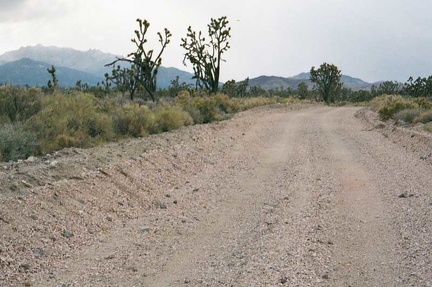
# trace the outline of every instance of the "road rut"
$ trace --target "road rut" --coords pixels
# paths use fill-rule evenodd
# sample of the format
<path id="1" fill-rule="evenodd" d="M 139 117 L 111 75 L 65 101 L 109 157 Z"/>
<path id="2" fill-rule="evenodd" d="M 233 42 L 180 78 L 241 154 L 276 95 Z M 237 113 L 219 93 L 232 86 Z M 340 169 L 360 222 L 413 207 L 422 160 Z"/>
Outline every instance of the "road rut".
<path id="1" fill-rule="evenodd" d="M 232 119 L 221 129 L 230 128 L 241 134 L 233 144 L 223 147 L 223 152 L 213 150 L 217 157 L 208 156 L 209 163 L 191 164 L 199 170 L 185 172 L 174 188 L 160 195 L 157 208 L 143 209 L 136 216 L 98 234 L 95 242 L 76 249 L 48 272 L 35 277 L 35 286 L 171 286 L 432 286 L 431 256 L 432 188 L 432 166 L 404 147 L 382 135 L 381 131 L 369 129 L 366 123 L 355 116 L 360 108 L 346 107 L 336 108 L 319 106 L 295 111 L 288 111 L 282 108 L 263 111 Z M 132 175 L 136 171 L 132 164 L 128 169 Z M 139 182 L 140 175 L 136 175 L 133 182 Z"/>

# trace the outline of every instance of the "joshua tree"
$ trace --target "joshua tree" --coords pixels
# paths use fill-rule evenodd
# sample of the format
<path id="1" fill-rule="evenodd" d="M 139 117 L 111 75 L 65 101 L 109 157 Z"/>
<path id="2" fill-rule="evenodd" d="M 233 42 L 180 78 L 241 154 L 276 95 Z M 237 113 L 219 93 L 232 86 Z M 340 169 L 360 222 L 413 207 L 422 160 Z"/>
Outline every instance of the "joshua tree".
<path id="1" fill-rule="evenodd" d="M 49 80 L 47 84 L 48 89 L 50 92 L 54 92 L 59 86 L 58 84 L 58 80 L 55 73 L 56 73 L 56 70 L 54 66 L 52 64 L 51 69 L 47 69 L 48 73 L 51 75 L 52 79 L 53 80 Z"/>
<path id="2" fill-rule="evenodd" d="M 105 66 L 112 66 L 121 61 L 131 64 L 131 68 L 124 73 L 117 74 L 120 76 L 129 76 L 133 78 L 139 86 L 143 88 L 142 90 L 147 92 L 153 101 L 159 100 L 156 94 L 158 69 L 161 65 L 162 61 L 161 57 L 166 47 L 169 43 L 172 35 L 169 30 L 165 28 L 163 36 L 159 31 L 158 34 L 161 48 L 158 54 L 154 54 L 154 50 L 146 50 L 145 44 L 147 43 L 146 34 L 150 25 L 150 23 L 146 20 L 137 19 L 139 26 L 139 30 L 135 30 L 135 38 L 130 40 L 136 45 L 136 51 L 131 53 L 125 58 L 120 58 Z M 134 81 L 133 85 L 134 89 L 131 93 L 131 97 L 133 98 L 133 94 L 137 88 Z"/>
<path id="3" fill-rule="evenodd" d="M 335 65 L 331 64 L 324 63 L 317 69 L 314 68 L 316 67 L 312 67 L 310 73 L 310 80 L 314 83 L 316 88 L 326 103 L 334 102 L 335 97 L 340 91 L 342 87 L 342 83 L 340 81 L 342 75 L 340 70 Z"/>
<path id="4" fill-rule="evenodd" d="M 230 48 L 228 38 L 231 37 L 230 32 L 231 28 L 227 26 L 229 22 L 225 16 L 217 19 L 212 18 L 210 23 L 208 26 L 209 42 L 207 43 L 201 31 L 196 32 L 189 26 L 186 38 L 181 39 L 182 43 L 181 45 L 186 51 L 186 52 L 183 62 L 186 66 L 186 59 L 192 64 L 198 87 L 203 88 L 214 93 L 218 92 L 219 85 L 220 67 L 222 59 L 222 54 Z"/>

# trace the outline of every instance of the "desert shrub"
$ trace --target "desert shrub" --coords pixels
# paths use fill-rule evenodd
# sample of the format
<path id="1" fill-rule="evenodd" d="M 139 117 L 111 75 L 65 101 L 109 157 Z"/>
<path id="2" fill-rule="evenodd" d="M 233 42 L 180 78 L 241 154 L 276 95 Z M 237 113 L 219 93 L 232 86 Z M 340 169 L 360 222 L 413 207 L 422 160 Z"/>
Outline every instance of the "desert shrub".
<path id="1" fill-rule="evenodd" d="M 187 112 L 188 112 L 192 119 L 194 124 L 203 124 L 204 122 L 204 118 L 200 111 L 197 107 L 191 106 L 187 106 L 189 107 L 182 108 Z"/>
<path id="2" fill-rule="evenodd" d="M 217 94 L 211 97 L 214 101 L 214 103 L 221 112 L 226 114 L 230 114 L 235 113 L 240 111 L 240 106 L 239 108 L 238 101 L 234 98 L 229 98 L 227 95 L 223 94 Z"/>
<path id="3" fill-rule="evenodd" d="M 34 88 L 26 89 L 19 87 L 13 87 L 6 86 L 4 87 L 0 87 L 0 115 L 2 115 L 3 120 L 1 121 L 5 122 L 5 118 L 8 118 L 10 122 L 22 121 L 26 120 L 41 110 L 42 106 L 41 102 L 44 95 L 40 89 Z"/>
<path id="4" fill-rule="evenodd" d="M 218 104 L 216 103 L 215 99 L 210 96 L 206 96 L 208 97 L 197 97 L 193 98 L 191 102 L 191 106 L 194 107 L 199 110 L 202 117 L 202 122 L 204 123 L 208 123 L 225 119 L 225 113 L 220 109 Z"/>
<path id="5" fill-rule="evenodd" d="M 406 109 L 417 108 L 418 105 L 409 100 L 405 99 L 400 96 L 390 95 L 386 95 L 375 98 L 371 103 L 371 107 L 377 112 L 382 120 L 387 120 L 393 117 L 397 113 L 402 110 Z"/>
<path id="6" fill-rule="evenodd" d="M 193 120 L 195 124 L 205 123 L 209 123 L 215 121 L 219 121 L 225 119 L 226 112 L 229 108 L 228 100 L 229 101 L 231 100 L 227 97 L 221 96 L 200 96 L 202 95 L 191 97 L 188 91 L 183 91 L 176 97 L 175 102 L 178 106 L 182 107 L 183 110 L 187 111 Z"/>
<path id="7" fill-rule="evenodd" d="M 87 94 L 80 94 L 69 96 L 61 94 L 54 94 L 46 99 L 44 103 L 44 107 L 40 112 L 28 120 L 27 126 L 32 130 L 38 133 L 42 147 L 42 152 L 50 152 L 67 147 L 88 147 L 99 142 L 102 142 L 113 138 L 114 136 L 111 118 L 101 110 L 98 100 L 93 95 Z"/>
<path id="8" fill-rule="evenodd" d="M 176 97 L 175 98 L 175 104 L 178 106 L 182 107 L 182 109 L 189 113 L 195 124 L 200 124 L 204 123 L 204 118 L 200 111 L 197 107 L 192 105 L 192 99 L 190 93 L 187 91 L 180 91 Z"/>
<path id="9" fill-rule="evenodd" d="M 386 101 L 388 97 L 392 97 L 388 95 L 386 95 L 384 96 L 375 97 L 375 98 L 371 100 L 370 105 L 371 109 L 377 112 L 378 112 L 380 108 L 382 108 L 385 104 Z"/>
<path id="10" fill-rule="evenodd" d="M 57 144 L 51 149 L 45 150 L 50 152 L 55 150 L 58 149 L 70 147 L 78 147 L 83 146 L 83 142 L 82 138 L 76 136 L 72 136 L 67 134 L 61 134 L 56 137 L 54 142 Z"/>
<path id="11" fill-rule="evenodd" d="M 19 123 L 10 124 L 5 124 L 0 127 L 0 161 L 7 161 L 12 160 L 23 159 L 28 157 L 38 152 L 40 145 L 37 139 L 36 134 L 29 131 L 25 130 L 23 125 Z"/>
<path id="12" fill-rule="evenodd" d="M 154 130 L 155 119 L 153 114 L 148 107 L 132 103 L 130 103 L 123 106 L 117 108 L 115 113 L 113 116 L 113 125 L 116 132 L 122 135 L 135 137 L 144 136 L 150 132 L 148 131 Z"/>
<path id="13" fill-rule="evenodd" d="M 428 123 L 432 122 L 432 109 L 425 111 L 420 114 L 415 120 L 415 122 Z"/>
<path id="14" fill-rule="evenodd" d="M 432 109 L 432 100 L 431 102 L 428 98 L 422 97 L 418 98 L 415 98 L 411 101 L 414 103 L 420 108 L 427 109 Z"/>
<path id="15" fill-rule="evenodd" d="M 222 93 L 210 96 L 201 91 L 185 91 L 179 92 L 177 98 L 162 98 L 159 103 L 136 102 L 114 94 L 110 97 L 98 98 L 93 95 L 78 91 L 70 91 L 66 94 L 60 90 L 46 96 L 39 88 L 26 89 L 6 87 L 0 87 L 0 126 L 2 130 L 0 157 L 8 160 L 17 158 L 16 154 L 25 157 L 33 153 L 49 153 L 67 147 L 89 147 L 99 143 L 127 136 L 137 137 L 153 133 L 164 132 L 176 129 L 186 125 L 205 123 L 227 119 L 230 114 L 263 105 L 292 101 L 289 99 L 257 97 L 253 98 L 230 98 Z M 18 127 L 17 122 L 23 122 L 22 126 L 14 131 L 11 127 Z M 14 136 L 5 136 L 10 134 Z"/>
<path id="16" fill-rule="evenodd" d="M 207 123 L 226 119 L 231 114 L 260 106 L 279 103 L 284 103 L 291 104 L 289 103 L 299 102 L 299 99 L 274 97 L 269 98 L 265 97 L 235 98 L 230 98 L 226 95 L 222 94 L 211 95 L 211 96 L 199 94 L 192 96 L 186 91 L 184 91 L 179 93 L 175 100 L 175 103 L 180 106 L 191 115 L 195 123 Z"/>
<path id="17" fill-rule="evenodd" d="M 190 93 L 187 91 L 182 91 L 178 93 L 178 94 L 175 98 L 175 103 L 180 106 L 185 107 L 189 106 L 190 105 L 191 97 Z"/>
<path id="18" fill-rule="evenodd" d="M 426 124 L 424 127 L 424 130 L 428 132 L 431 132 L 432 134 L 432 123 L 428 123 L 430 124 Z"/>
<path id="19" fill-rule="evenodd" d="M 419 108 L 413 108 L 409 109 L 405 109 L 398 112 L 394 115 L 394 119 L 403 121 L 407 123 L 413 123 L 415 119 L 419 117 L 423 110 Z"/>
<path id="20" fill-rule="evenodd" d="M 265 105 L 275 104 L 279 102 L 281 103 L 285 103 L 291 101 L 291 99 L 289 98 L 279 98 L 273 97 L 269 98 L 265 97 L 256 97 L 252 98 L 247 98 L 242 100 L 239 104 L 240 110 L 246 110 Z"/>
<path id="21" fill-rule="evenodd" d="M 175 106 L 159 106 L 153 111 L 154 115 L 155 123 L 151 132 L 156 133 L 169 131 L 177 129 L 183 126 L 191 125 L 193 124 L 193 120 L 189 114 L 179 106 L 173 105 Z"/>

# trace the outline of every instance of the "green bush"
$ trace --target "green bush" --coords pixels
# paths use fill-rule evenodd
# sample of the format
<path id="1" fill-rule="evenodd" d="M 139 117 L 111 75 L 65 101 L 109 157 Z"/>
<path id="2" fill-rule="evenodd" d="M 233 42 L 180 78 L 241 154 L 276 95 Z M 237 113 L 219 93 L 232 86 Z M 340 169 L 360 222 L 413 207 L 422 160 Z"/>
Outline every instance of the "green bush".
<path id="1" fill-rule="evenodd" d="M 208 123 L 225 119 L 225 115 L 220 109 L 215 100 L 210 96 L 206 97 L 197 97 L 193 98 L 191 102 L 191 106 L 194 107 L 199 110 L 202 117 L 203 124 L 204 123 Z"/>
<path id="2" fill-rule="evenodd" d="M 114 135 L 111 118 L 99 108 L 98 100 L 93 95 L 87 94 L 80 94 L 68 96 L 61 94 L 54 94 L 46 99 L 44 103 L 44 109 L 27 121 L 27 126 L 33 131 L 38 133 L 41 143 L 42 152 L 47 153 L 67 147 L 88 147 L 107 140 L 113 139 Z"/>
<path id="3" fill-rule="evenodd" d="M 116 109 L 113 118 L 113 122 L 114 128 L 116 132 L 122 135 L 136 137 L 148 135 L 149 131 L 154 130 L 155 120 L 154 115 L 147 106 L 142 106 L 132 103 L 130 103 Z"/>
<path id="4" fill-rule="evenodd" d="M 240 111 L 240 108 L 235 98 L 229 98 L 227 95 L 223 94 L 217 94 L 211 97 L 213 98 L 214 103 L 221 112 L 225 114 L 230 114 L 235 113 Z"/>
<path id="5" fill-rule="evenodd" d="M 426 123 L 424 124 L 432 122 L 432 108 L 431 110 L 425 111 L 420 114 L 415 120 L 417 122 Z"/>
<path id="6" fill-rule="evenodd" d="M 187 112 L 188 112 L 192 119 L 194 124 L 203 124 L 204 122 L 204 118 L 200 111 L 197 107 L 190 106 L 188 107 L 182 108 Z"/>
<path id="7" fill-rule="evenodd" d="M 424 127 L 424 130 L 428 132 L 431 132 L 432 134 L 432 123 L 428 123 L 430 124 L 426 124 Z"/>
<path id="8" fill-rule="evenodd" d="M 199 96 L 191 97 L 188 91 L 184 91 L 179 93 L 175 100 L 176 104 L 180 106 L 184 110 L 188 112 L 196 124 L 204 123 L 208 123 L 225 119 L 225 114 L 228 109 L 228 105 L 226 97 L 221 96 Z"/>
<path id="9" fill-rule="evenodd" d="M 251 109 L 259 106 L 275 104 L 279 102 L 280 103 L 287 103 L 291 102 L 298 101 L 291 98 L 278 98 L 270 97 L 272 98 L 260 97 L 256 97 L 252 98 L 245 98 L 238 102 L 240 112 L 241 111 Z"/>
<path id="10" fill-rule="evenodd" d="M 36 88 L 25 89 L 20 87 L 8 86 L 0 87 L 0 114 L 3 119 L 0 121 L 5 122 L 5 117 L 11 122 L 24 121 L 40 111 L 42 107 L 42 103 L 41 102 L 44 96 L 45 96 L 41 90 Z"/>
<path id="11" fill-rule="evenodd" d="M 391 96 L 385 95 L 383 96 L 376 97 L 370 101 L 370 105 L 371 109 L 377 112 L 378 112 L 380 108 L 382 108 L 385 104 L 388 97 L 392 97 Z"/>
<path id="12" fill-rule="evenodd" d="M 403 121 L 407 123 L 412 123 L 416 120 L 415 119 L 419 117 L 423 110 L 418 108 L 414 108 L 416 109 L 405 109 L 398 112 L 394 115 L 394 119 Z"/>
<path id="13" fill-rule="evenodd" d="M 165 132 L 177 129 L 181 127 L 191 125 L 193 124 L 193 120 L 189 114 L 179 106 L 159 106 L 154 110 L 154 114 L 155 122 L 152 132 L 154 133 Z"/>
<path id="14" fill-rule="evenodd" d="M 204 123 L 204 118 L 200 111 L 196 106 L 192 106 L 191 100 L 192 101 L 190 93 L 187 91 L 181 91 L 181 93 L 180 91 L 175 99 L 175 104 L 179 106 L 184 110 L 189 113 L 192 119 L 195 124 L 200 124 Z"/>
<path id="15" fill-rule="evenodd" d="M 416 98 L 412 100 L 419 108 L 428 109 L 432 109 L 432 101 L 431 101 L 424 97 L 419 97 L 421 98 Z"/>
<path id="16" fill-rule="evenodd" d="M 178 94 L 175 98 L 175 103 L 178 105 L 182 107 L 186 107 L 190 106 L 191 96 L 189 92 L 187 91 L 182 91 L 178 93 Z"/>
<path id="17" fill-rule="evenodd" d="M 400 96 L 390 95 L 386 95 L 375 98 L 373 101 L 372 99 L 371 105 L 374 110 L 378 112 L 379 115 L 382 120 L 387 120 L 393 117 L 397 113 L 402 110 L 407 109 L 418 108 L 418 105 L 409 100 L 405 99 Z"/>
<path id="18" fill-rule="evenodd" d="M 9 123 L 10 124 L 5 124 L 0 127 L 0 161 L 5 161 L 21 159 L 25 159 L 31 155 L 35 154 L 39 151 L 40 145 L 35 134 L 31 132 L 25 130 L 22 124 L 18 123 L 13 124 Z"/>
<path id="19" fill-rule="evenodd" d="M 170 131 L 187 125 L 213 122 L 223 120 L 234 113 L 267 104 L 284 103 L 290 103 L 291 99 L 257 97 L 251 98 L 230 98 L 225 94 L 208 95 L 202 91 L 192 91 L 193 96 L 187 91 L 179 92 L 175 100 L 168 98 L 162 98 L 159 103 L 136 102 L 113 94 L 109 97 L 99 98 L 87 93 L 71 90 L 66 94 L 59 90 L 49 95 L 44 94 L 42 90 L 37 88 L 25 89 L 17 87 L 0 87 L 0 160 L 23 158 L 35 153 L 49 153 L 67 147 L 88 147 L 123 137 L 137 137 L 149 134 Z"/>
<path id="20" fill-rule="evenodd" d="M 192 98 L 189 92 L 183 91 L 177 96 L 175 102 L 191 115 L 195 123 L 207 123 L 226 119 L 230 115 L 242 111 L 260 106 L 279 103 L 286 103 L 288 104 L 301 101 L 297 99 L 272 97 L 272 98 L 261 97 L 241 98 L 230 98 L 226 95 L 222 94 L 210 95 L 212 96 L 198 94 Z"/>

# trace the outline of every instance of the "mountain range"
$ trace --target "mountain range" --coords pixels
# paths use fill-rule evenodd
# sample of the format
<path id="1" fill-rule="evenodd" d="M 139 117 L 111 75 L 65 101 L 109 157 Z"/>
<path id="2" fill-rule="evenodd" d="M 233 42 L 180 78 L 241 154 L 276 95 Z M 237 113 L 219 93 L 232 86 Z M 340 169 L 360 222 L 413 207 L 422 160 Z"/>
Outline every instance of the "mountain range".
<path id="1" fill-rule="evenodd" d="M 314 84 L 310 80 L 310 73 L 309 72 L 303 73 L 292 77 L 264 76 L 260 76 L 249 80 L 249 86 L 258 86 L 266 90 L 275 89 L 288 89 L 286 88 L 296 89 L 301 82 L 305 82 L 309 88 L 313 88 Z M 372 83 L 368 83 L 360 79 L 351 77 L 346 75 L 342 75 L 341 80 L 345 87 L 349 88 L 355 91 L 360 90 L 370 90 L 373 84 Z"/>
<path id="2" fill-rule="evenodd" d="M 111 73 L 112 67 L 105 67 L 105 65 L 112 62 L 121 56 L 103 52 L 98 50 L 79 51 L 71 48 L 61 48 L 52 46 L 47 47 L 40 45 L 24 47 L 17 50 L 11 51 L 0 55 L 0 84 L 13 84 L 35 86 L 45 86 L 51 77 L 47 70 L 53 65 L 56 70 L 56 75 L 59 80 L 60 85 L 66 87 L 71 87 L 75 86 L 77 81 L 91 85 L 95 85 L 99 82 L 103 81 L 105 73 Z M 178 76 L 180 83 L 194 84 L 193 75 L 191 73 L 172 67 L 166 67 L 160 66 L 158 76 L 158 87 L 165 88 L 169 86 L 172 80 Z"/>
<path id="3" fill-rule="evenodd" d="M 51 68 L 51 65 L 45 62 L 37 61 L 27 58 L 22 58 L 22 59 L 4 64 L 0 66 L 0 83 L 11 83 L 19 85 L 38 86 L 45 86 L 50 79 L 51 81 L 51 76 L 47 71 L 47 69 Z M 75 86 L 78 79 L 82 79 L 91 86 L 95 85 L 103 79 L 102 77 L 98 77 L 89 73 L 61 66 L 55 66 L 56 72 L 56 76 L 62 86 L 71 87 Z"/>
<path id="4" fill-rule="evenodd" d="M 62 67 L 65 67 L 76 70 L 81 71 L 103 78 L 106 72 L 110 72 L 111 68 L 103 66 L 115 60 L 118 56 L 113 54 L 107 53 L 97 50 L 79 51 L 69 48 L 61 48 L 53 46 L 46 47 L 39 44 L 35 46 L 21 47 L 20 49 L 4 53 L 0 57 L 0 64 L 20 60 L 24 58 L 28 58 L 35 61 L 44 62 L 50 65 Z"/>
<path id="5" fill-rule="evenodd" d="M 17 50 L 11 51 L 0 55 L 0 84 L 13 84 L 35 86 L 45 86 L 51 77 L 47 71 L 53 64 L 56 69 L 56 73 L 60 85 L 66 87 L 73 87 L 78 80 L 89 85 L 95 85 L 104 79 L 104 73 L 110 73 L 112 68 L 104 66 L 122 56 L 120 56 L 92 49 L 87 51 L 80 51 L 70 48 L 48 47 L 40 45 L 24 47 Z M 275 89 L 286 89 L 288 88 L 297 89 L 298 83 L 305 82 L 311 89 L 313 85 L 309 79 L 310 73 L 302 73 L 293 77 L 261 76 L 249 80 L 249 86 L 258 86 L 266 90 Z M 180 83 L 194 84 L 195 82 L 191 73 L 172 67 L 169 68 L 161 66 L 158 75 L 158 88 L 166 88 L 178 75 Z M 360 79 L 344 75 L 341 80 L 345 86 L 353 90 L 370 89 L 372 84 L 365 82 Z"/>

